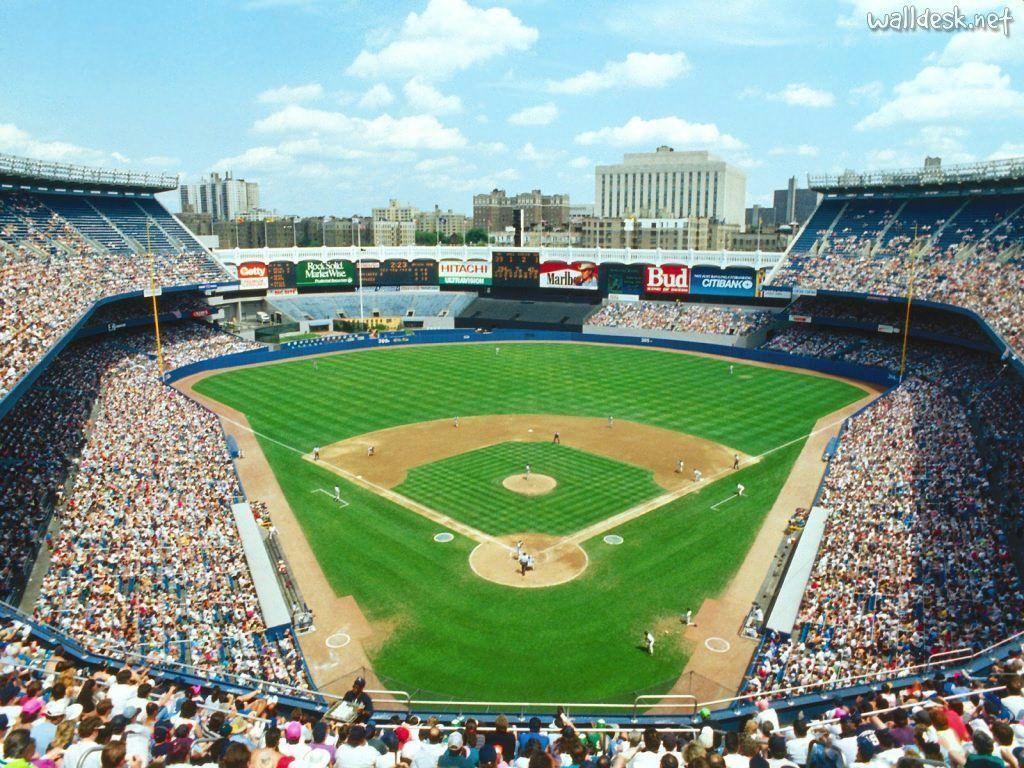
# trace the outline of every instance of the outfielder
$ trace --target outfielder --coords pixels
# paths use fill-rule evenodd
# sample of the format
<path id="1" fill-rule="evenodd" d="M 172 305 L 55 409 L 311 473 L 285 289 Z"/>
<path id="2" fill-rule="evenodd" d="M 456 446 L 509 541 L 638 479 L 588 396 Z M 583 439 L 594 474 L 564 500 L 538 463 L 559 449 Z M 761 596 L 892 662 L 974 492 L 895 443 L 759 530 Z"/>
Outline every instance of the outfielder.
<path id="1" fill-rule="evenodd" d="M 744 496 L 745 492 L 745 486 L 742 484 L 737 484 L 737 496 Z"/>
<path id="2" fill-rule="evenodd" d="M 650 630 L 646 630 L 644 634 L 644 642 L 646 651 L 649 655 L 653 655 L 654 649 L 655 638 Z"/>
<path id="3" fill-rule="evenodd" d="M 340 487 L 336 486 L 334 488 L 334 499 L 335 501 L 340 503 Z"/>

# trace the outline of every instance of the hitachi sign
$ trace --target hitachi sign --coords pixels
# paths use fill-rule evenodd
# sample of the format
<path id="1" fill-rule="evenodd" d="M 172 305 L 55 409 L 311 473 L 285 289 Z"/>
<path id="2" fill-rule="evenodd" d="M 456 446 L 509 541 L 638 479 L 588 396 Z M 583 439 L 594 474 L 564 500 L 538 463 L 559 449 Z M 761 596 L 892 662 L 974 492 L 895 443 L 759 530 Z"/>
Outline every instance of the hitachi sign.
<path id="1" fill-rule="evenodd" d="M 684 294 L 689 293 L 689 268 L 681 265 L 668 265 L 664 266 L 651 266 L 646 268 L 646 275 L 645 288 L 648 293 L 675 293 Z"/>

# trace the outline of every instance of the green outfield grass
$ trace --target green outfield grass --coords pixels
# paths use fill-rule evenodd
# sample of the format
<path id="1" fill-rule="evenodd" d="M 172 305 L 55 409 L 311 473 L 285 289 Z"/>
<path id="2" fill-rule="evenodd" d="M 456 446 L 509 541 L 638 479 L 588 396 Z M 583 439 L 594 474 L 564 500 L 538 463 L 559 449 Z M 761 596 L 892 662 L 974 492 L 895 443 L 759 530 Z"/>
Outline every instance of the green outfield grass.
<path id="1" fill-rule="evenodd" d="M 370 620 L 391 633 L 372 657 L 375 670 L 387 684 L 425 695 L 479 699 L 630 701 L 635 693 L 664 691 L 676 680 L 687 659 L 679 643 L 678 615 L 721 591 L 742 561 L 816 419 L 864 396 L 862 390 L 830 379 L 736 363 L 731 377 L 728 361 L 645 349 L 577 344 L 504 344 L 497 355 L 492 344 L 475 344 L 378 350 L 320 358 L 316 372 L 308 360 L 227 372 L 204 379 L 195 389 L 247 414 L 281 486 L 334 590 L 340 595 L 353 594 Z M 341 479 L 328 470 L 303 460 L 298 452 L 370 431 L 429 419 L 504 413 L 556 413 L 604 418 L 608 415 L 694 434 L 754 455 L 770 452 L 759 462 L 614 530 L 625 538 L 623 546 L 607 546 L 599 537 L 584 543 L 591 564 L 579 579 L 550 589 L 519 590 L 480 580 L 467 565 L 474 542 L 459 535 L 448 545 L 432 542 L 440 526 Z M 670 629 L 652 658 L 639 651 L 641 632 L 656 626 Z M 341 508 L 314 488 L 340 485 L 349 506 Z M 748 496 L 709 508 L 732 493 L 737 481 L 746 485 Z M 422 485 L 444 462 L 436 462 L 421 479 L 415 469 L 407 481 Z M 332 631 L 331 617 L 317 617 L 317 625 Z M 490 492 L 483 480 L 480 495 Z"/>
<path id="2" fill-rule="evenodd" d="M 414 468 L 396 491 L 494 536 L 527 531 L 566 536 L 665 491 L 654 482 L 650 471 L 564 446 L 545 443 L 508 442 Z M 508 475 L 521 473 L 528 462 L 533 472 L 554 476 L 559 485 L 547 495 L 528 497 L 505 489 L 501 483 Z"/>

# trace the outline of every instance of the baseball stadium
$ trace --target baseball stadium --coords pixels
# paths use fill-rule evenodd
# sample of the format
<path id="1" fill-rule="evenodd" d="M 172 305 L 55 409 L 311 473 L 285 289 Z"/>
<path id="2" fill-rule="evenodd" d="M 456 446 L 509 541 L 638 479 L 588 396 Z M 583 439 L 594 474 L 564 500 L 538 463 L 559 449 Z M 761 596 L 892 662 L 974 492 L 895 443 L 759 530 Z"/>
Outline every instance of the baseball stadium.
<path id="1" fill-rule="evenodd" d="M 382 226 L 329 245 L 326 217 L 318 243 L 269 244 L 270 214 L 227 221 L 223 243 L 168 206 L 167 193 L 191 195 L 179 175 L 75 163 L 28 151 L 0 156 L 0 768 L 289 768 L 873 768 L 1020 768 L 1024 747 L 1024 157 L 811 173 L 805 182 L 815 201 L 778 250 L 756 248 L 720 247 L 642 240 L 641 227 L 671 228 L 660 215 L 623 214 L 616 245 L 592 218 L 595 245 L 512 211 L 509 225 L 478 243 L 390 244 Z M 597 209 L 645 194 L 642 182 L 605 183 L 597 171 Z M 256 231 L 258 244 L 239 245 L 239 226 Z"/>

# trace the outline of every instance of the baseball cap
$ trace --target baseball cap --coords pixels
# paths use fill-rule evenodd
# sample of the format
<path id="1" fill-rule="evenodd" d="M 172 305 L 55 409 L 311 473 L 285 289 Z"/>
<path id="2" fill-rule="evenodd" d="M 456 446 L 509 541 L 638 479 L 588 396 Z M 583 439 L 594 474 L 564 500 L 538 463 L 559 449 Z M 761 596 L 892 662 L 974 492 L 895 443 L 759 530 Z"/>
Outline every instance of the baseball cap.
<path id="1" fill-rule="evenodd" d="M 140 708 L 132 706 L 126 706 L 123 711 L 123 715 L 126 719 L 130 721 L 135 719 L 140 712 Z"/>
<path id="2" fill-rule="evenodd" d="M 872 734 L 866 734 L 858 737 L 857 742 L 858 750 L 865 760 L 871 760 L 875 755 L 879 745 L 876 737 Z"/>
<path id="3" fill-rule="evenodd" d="M 318 748 L 310 750 L 303 755 L 295 764 L 304 768 L 325 768 L 330 762 L 330 753 L 323 749 Z"/>
<path id="4" fill-rule="evenodd" d="M 60 700 L 55 700 L 50 702 L 46 705 L 45 712 L 45 716 L 51 718 L 65 717 L 67 706 L 66 701 Z"/>
<path id="5" fill-rule="evenodd" d="M 288 741 L 296 742 L 302 737 L 302 727 L 300 723 L 296 721 L 290 721 L 285 728 L 285 736 Z"/>
<path id="6" fill-rule="evenodd" d="M 366 682 L 365 678 L 359 675 L 354 681 L 354 686 L 361 687 L 365 686 Z"/>
<path id="7" fill-rule="evenodd" d="M 483 763 L 488 764 L 497 762 L 497 752 L 494 746 L 490 744 L 486 744 L 478 751 L 478 757 L 479 763 Z"/>
<path id="8" fill-rule="evenodd" d="M 448 743 L 448 748 L 453 750 L 462 748 L 464 743 L 463 737 L 460 732 L 456 731 L 449 736 Z"/>
<path id="9" fill-rule="evenodd" d="M 399 726 L 394 731 L 400 747 L 410 740 L 411 734 L 408 728 L 404 726 Z"/>
<path id="10" fill-rule="evenodd" d="M 79 719 L 83 713 L 84 707 L 80 704 L 74 703 L 67 706 L 65 715 L 67 719 L 73 721 Z"/>
<path id="11" fill-rule="evenodd" d="M 43 706 L 43 700 L 37 697 L 26 700 L 22 705 L 21 710 L 23 715 L 34 715 L 39 713 Z"/>

